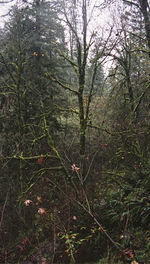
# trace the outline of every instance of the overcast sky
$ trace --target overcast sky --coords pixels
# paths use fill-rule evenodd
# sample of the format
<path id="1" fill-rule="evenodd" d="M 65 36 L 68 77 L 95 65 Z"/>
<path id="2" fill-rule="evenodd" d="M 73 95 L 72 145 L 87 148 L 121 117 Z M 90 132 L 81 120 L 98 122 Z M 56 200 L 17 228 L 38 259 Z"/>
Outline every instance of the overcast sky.
<path id="1" fill-rule="evenodd" d="M 8 16 L 7 15 L 9 12 L 10 7 L 14 5 L 16 5 L 14 4 L 18 1 L 16 0 L 12 0 L 12 1 L 10 0 L 10 3 L 1 3 L 2 2 L 4 1 L 2 0 L 0 0 L 0 22 L 0 26 L 3 26 L 4 22 L 5 21 L 6 21 Z M 90 2 L 92 3 L 92 5 L 97 3 L 97 6 L 99 2 L 99 5 L 102 1 L 103 3 L 103 0 L 94 0 Z M 106 18 L 106 15 L 105 18 L 101 16 L 99 18 L 99 21 L 102 17 L 103 22 Z M 7 1 L 9 2 L 9 0 L 5 0 Z"/>
<path id="2" fill-rule="evenodd" d="M 3 1 L 0 1 L 0 25 L 4 25 L 3 24 L 7 17 L 7 15 L 9 11 L 10 7 L 16 3 L 16 0 L 13 0 L 13 1 L 9 3 L 4 3 L 6 4 L 2 3 L 1 2 Z"/>

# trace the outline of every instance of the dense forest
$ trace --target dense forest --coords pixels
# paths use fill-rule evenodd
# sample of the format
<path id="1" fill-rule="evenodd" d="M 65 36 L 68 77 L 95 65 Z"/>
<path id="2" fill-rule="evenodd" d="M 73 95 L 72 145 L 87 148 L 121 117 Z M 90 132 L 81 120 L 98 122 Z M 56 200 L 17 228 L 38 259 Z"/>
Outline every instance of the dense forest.
<path id="1" fill-rule="evenodd" d="M 150 77 L 150 6 L 148 0 L 105 0 L 101 1 L 85 0 L 29 0 L 7 1 L 0 1 L 0 8 L 5 4 L 12 3 L 4 22 L 0 24 L 0 264 L 47 264 L 60 263 L 135 264 L 150 264 Z"/>

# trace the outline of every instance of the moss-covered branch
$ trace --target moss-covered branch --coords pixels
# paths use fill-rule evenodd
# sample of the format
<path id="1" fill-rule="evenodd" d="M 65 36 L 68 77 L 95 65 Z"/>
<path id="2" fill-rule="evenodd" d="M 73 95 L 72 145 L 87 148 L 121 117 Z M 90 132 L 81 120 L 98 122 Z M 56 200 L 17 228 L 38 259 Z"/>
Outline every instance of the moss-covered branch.
<path id="1" fill-rule="evenodd" d="M 64 83 L 55 77 L 50 74 L 51 73 L 46 73 L 46 76 L 52 81 L 57 84 L 61 87 L 64 88 L 64 89 L 69 91 L 77 95 L 78 95 L 78 92 L 70 87 L 69 85 Z"/>

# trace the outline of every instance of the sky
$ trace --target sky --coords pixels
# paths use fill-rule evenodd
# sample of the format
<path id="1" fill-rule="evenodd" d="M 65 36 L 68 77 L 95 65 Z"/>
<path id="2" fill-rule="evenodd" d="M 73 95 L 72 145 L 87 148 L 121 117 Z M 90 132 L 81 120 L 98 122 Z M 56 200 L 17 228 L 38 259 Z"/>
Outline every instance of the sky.
<path id="1" fill-rule="evenodd" d="M 0 25 L 2 26 L 3 25 L 5 20 L 7 19 L 7 15 L 9 11 L 9 8 L 16 3 L 16 0 L 14 0 L 9 3 L 1 3 L 4 2 L 0 0 Z"/>
<path id="2" fill-rule="evenodd" d="M 107 28 L 108 28 L 108 24 L 106 23 L 110 22 L 111 18 L 109 11 L 105 9 L 101 13 L 99 8 L 93 10 L 95 10 L 96 11 L 92 12 L 94 4 L 97 6 L 98 6 L 105 0 L 91 0 L 90 3 L 90 8 L 88 12 L 88 20 L 90 16 L 92 13 L 92 18 L 89 24 L 88 34 L 87 36 L 87 40 L 88 42 L 91 37 L 91 33 L 92 35 L 93 31 L 95 32 L 101 32 L 101 33 L 103 37 L 103 33 L 106 37 L 108 35 Z M 5 21 L 7 21 L 10 7 L 14 5 L 19 0 L 0 0 L 0 23 L 0 27 L 3 27 Z M 11 2 L 6 4 L 2 3 L 1 2 L 3 1 L 11 1 Z M 82 18 L 82 12 L 80 15 L 81 15 Z M 82 28 L 81 31 L 82 33 Z M 112 10 L 111 11 L 112 13 Z"/>
<path id="3" fill-rule="evenodd" d="M 3 26 L 5 20 L 6 21 L 7 19 L 7 15 L 11 6 L 12 6 L 18 1 L 16 0 L 0 0 L 0 26 Z M 91 3 L 94 4 L 99 5 L 95 3 L 99 3 L 104 1 L 103 0 L 92 0 Z M 102 22 L 103 21 L 105 20 L 107 16 L 106 15 L 104 19 L 104 16 L 103 18 L 101 17 Z M 9 3 L 3 3 L 3 1 L 6 2 L 6 1 Z"/>

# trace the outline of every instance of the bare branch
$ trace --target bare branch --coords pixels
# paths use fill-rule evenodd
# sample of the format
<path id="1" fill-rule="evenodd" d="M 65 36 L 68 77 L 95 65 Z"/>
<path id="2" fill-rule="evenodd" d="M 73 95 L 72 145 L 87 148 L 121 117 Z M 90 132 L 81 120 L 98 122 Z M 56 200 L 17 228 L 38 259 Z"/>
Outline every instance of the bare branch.
<path id="1" fill-rule="evenodd" d="M 78 95 L 78 92 L 74 90 L 67 84 L 62 83 L 62 82 L 55 77 L 54 77 L 48 73 L 46 73 L 46 76 L 49 77 L 50 80 L 56 83 L 60 86 L 66 90 L 68 90 L 73 93 L 77 95 Z"/>
<path id="2" fill-rule="evenodd" d="M 59 49 L 58 51 L 59 55 L 65 59 L 67 61 L 68 61 L 73 68 L 76 74 L 78 74 L 77 64 L 73 61 L 71 57 L 68 56 L 70 55 L 67 55 L 63 54 Z"/>
<path id="3" fill-rule="evenodd" d="M 124 0 L 123 1 L 123 2 L 131 6 L 135 6 L 139 8 L 141 7 L 136 3 L 132 1 Z"/>
<path id="4" fill-rule="evenodd" d="M 9 189 L 8 189 L 5 200 L 2 210 L 0 224 L 0 230 L 2 227 L 3 220 L 4 216 L 4 213 L 8 199 Z"/>

